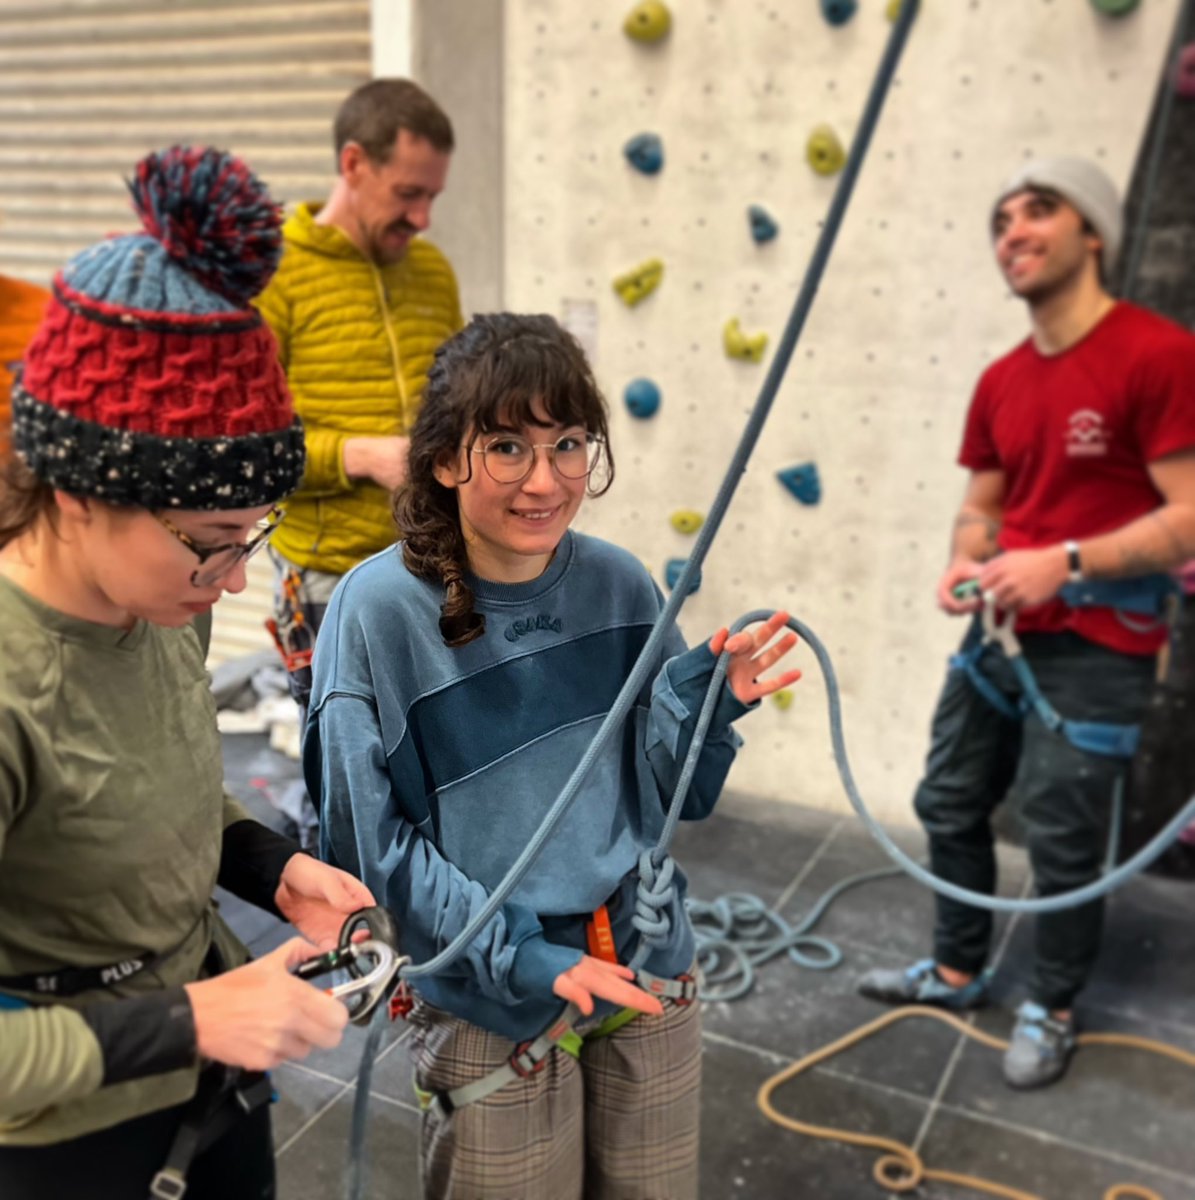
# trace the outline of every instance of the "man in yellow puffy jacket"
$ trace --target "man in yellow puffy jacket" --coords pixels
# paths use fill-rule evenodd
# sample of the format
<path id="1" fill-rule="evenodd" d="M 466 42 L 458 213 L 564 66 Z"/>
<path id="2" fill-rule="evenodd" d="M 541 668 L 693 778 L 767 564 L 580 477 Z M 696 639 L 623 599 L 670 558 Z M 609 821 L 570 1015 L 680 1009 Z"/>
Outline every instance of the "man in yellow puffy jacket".
<path id="1" fill-rule="evenodd" d="M 325 204 L 301 204 L 283 226 L 284 252 L 279 269 L 257 304 L 277 339 L 296 407 L 306 430 L 307 467 L 300 489 L 285 503 L 286 519 L 272 543 L 279 571 L 275 619 L 303 723 L 310 690 L 310 651 L 335 584 L 353 565 L 396 541 L 389 495 L 404 479 L 408 438 L 436 347 L 463 325 L 455 275 L 445 255 L 420 235 L 429 227 L 432 204 L 445 186 L 454 141 L 451 121 L 431 97 L 408 79 L 377 79 L 355 90 L 342 104 L 333 126 L 339 176 Z M 301 830 L 305 841 L 314 822 L 309 817 Z"/>

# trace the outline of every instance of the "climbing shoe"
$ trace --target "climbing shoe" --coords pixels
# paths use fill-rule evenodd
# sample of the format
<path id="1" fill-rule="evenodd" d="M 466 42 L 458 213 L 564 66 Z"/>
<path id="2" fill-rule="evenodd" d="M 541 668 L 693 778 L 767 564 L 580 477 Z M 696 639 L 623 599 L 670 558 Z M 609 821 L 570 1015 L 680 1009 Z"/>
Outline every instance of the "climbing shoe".
<path id="1" fill-rule="evenodd" d="M 938 974 L 933 959 L 924 959 L 907 968 L 873 968 L 858 981 L 857 990 L 863 996 L 891 1004 L 927 1004 L 958 1011 L 981 1007 L 987 1003 L 989 978 L 985 971 L 966 985 L 955 987 L 945 982 Z"/>
<path id="2" fill-rule="evenodd" d="M 1075 1045 L 1075 1031 L 1073 1019 L 1062 1020 L 1052 1015 L 1041 1005 L 1027 1000 L 1018 1008 L 1016 1023 L 1002 1064 L 1005 1081 L 1014 1088 L 1027 1089 L 1049 1085 L 1064 1074 Z"/>

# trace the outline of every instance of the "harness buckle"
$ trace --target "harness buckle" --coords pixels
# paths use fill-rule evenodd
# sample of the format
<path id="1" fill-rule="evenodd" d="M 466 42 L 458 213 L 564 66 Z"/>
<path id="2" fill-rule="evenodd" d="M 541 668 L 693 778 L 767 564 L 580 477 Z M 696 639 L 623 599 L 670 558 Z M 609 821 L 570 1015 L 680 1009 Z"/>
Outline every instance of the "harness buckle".
<path id="1" fill-rule="evenodd" d="M 182 1174 L 172 1168 L 164 1168 L 156 1174 L 151 1182 L 149 1192 L 153 1200 L 182 1200 L 187 1190 L 187 1181 Z"/>
<path id="2" fill-rule="evenodd" d="M 511 1068 L 520 1079 L 527 1079 L 539 1073 L 546 1065 L 548 1056 L 534 1057 L 531 1052 L 534 1042 L 530 1040 L 517 1044 L 508 1061 Z"/>
<path id="3" fill-rule="evenodd" d="M 676 981 L 682 984 L 683 988 L 681 995 L 674 998 L 674 1004 L 679 1007 L 686 1007 L 692 1005 L 697 998 L 699 985 L 697 979 L 691 974 L 686 972 L 675 976 Z"/>

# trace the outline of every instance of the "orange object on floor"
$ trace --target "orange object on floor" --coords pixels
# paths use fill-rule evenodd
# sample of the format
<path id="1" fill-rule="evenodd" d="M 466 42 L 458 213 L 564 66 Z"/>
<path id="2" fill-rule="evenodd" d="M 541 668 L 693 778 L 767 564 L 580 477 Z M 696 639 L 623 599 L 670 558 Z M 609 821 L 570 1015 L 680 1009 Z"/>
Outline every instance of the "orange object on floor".
<path id="1" fill-rule="evenodd" d="M 0 464 L 10 455 L 11 423 L 10 395 L 13 377 L 10 367 L 20 359 L 42 316 L 50 294 L 45 288 L 0 274 Z"/>

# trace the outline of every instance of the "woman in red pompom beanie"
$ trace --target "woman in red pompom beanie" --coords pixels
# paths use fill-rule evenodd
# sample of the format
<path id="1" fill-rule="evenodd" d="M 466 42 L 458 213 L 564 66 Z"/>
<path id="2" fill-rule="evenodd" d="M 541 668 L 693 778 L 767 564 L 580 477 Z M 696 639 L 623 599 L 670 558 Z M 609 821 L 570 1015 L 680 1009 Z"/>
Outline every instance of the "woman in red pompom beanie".
<path id="1" fill-rule="evenodd" d="M 77 256 L 61 273 L 12 389 L 14 458 L 0 481 L 0 1197 L 177 1197 L 267 1200 L 275 1194 L 266 1069 L 339 1041 L 348 1015 L 342 1004 L 290 974 L 298 963 L 335 943 L 346 915 L 374 903 L 368 889 L 252 820 L 224 790 L 221 752 L 201 644 L 192 623 L 224 593 L 245 588 L 245 560 L 265 543 L 280 517 L 275 504 L 297 486 L 303 470 L 303 443 L 271 335 L 248 303 L 272 273 L 279 251 L 279 210 L 241 161 L 216 151 L 175 148 L 140 162 L 131 189 L 145 232 L 106 240 Z M 294 922 L 302 934 L 253 964 L 217 914 L 211 899 L 215 884 Z"/>

